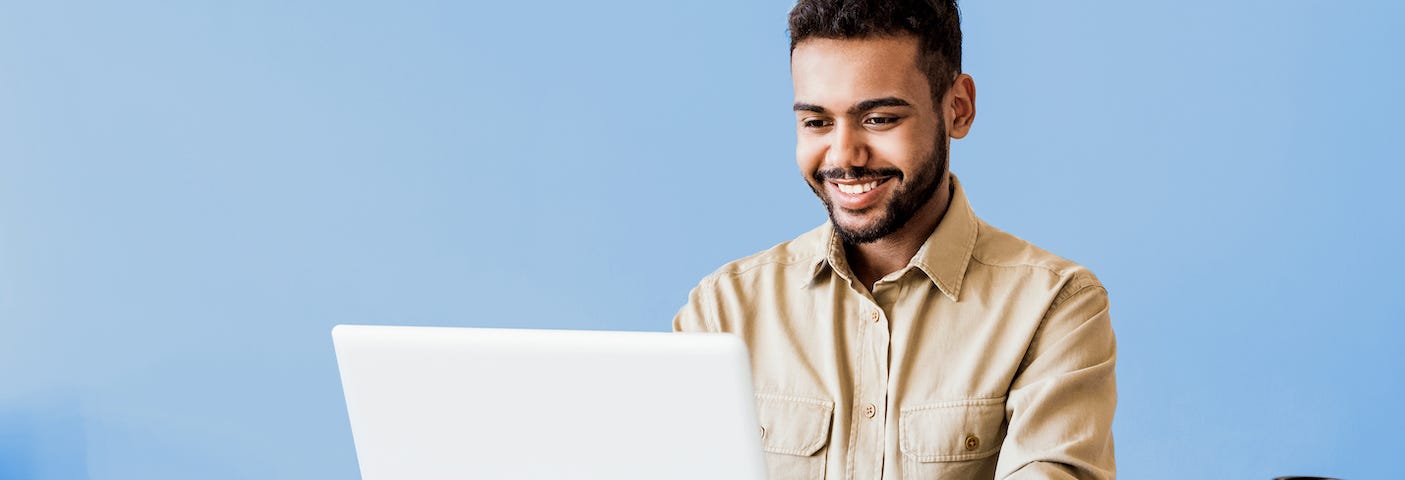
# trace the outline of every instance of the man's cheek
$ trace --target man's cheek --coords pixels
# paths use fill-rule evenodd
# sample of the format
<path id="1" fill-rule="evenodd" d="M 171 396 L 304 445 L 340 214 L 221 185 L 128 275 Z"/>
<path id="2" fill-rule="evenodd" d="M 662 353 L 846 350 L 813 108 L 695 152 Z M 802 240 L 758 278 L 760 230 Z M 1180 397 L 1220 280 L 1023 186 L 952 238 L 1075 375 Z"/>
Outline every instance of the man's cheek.
<path id="1" fill-rule="evenodd" d="M 812 177 L 815 172 L 819 169 L 819 162 L 816 161 L 813 156 L 805 156 L 797 158 L 797 165 L 801 172 L 803 174 L 807 177 Z"/>

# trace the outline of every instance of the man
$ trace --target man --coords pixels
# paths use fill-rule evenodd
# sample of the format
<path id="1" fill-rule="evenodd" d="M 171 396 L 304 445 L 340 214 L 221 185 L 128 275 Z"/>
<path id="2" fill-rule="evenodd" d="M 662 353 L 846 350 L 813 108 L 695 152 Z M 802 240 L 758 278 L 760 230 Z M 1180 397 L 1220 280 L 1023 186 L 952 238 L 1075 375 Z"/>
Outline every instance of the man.
<path id="1" fill-rule="evenodd" d="M 726 265 L 701 281 L 674 320 L 675 331 L 735 332 L 749 344 L 761 433 L 772 479 L 1113 478 L 1115 473 L 1111 427 L 1115 405 L 1115 346 L 1106 291 L 1088 270 L 988 225 L 975 216 L 959 181 L 947 171 L 949 141 L 967 135 L 976 113 L 974 79 L 960 72 L 960 28 L 956 5 L 950 0 L 801 0 L 790 13 L 791 59 L 797 126 L 797 162 L 803 176 L 828 210 L 829 222 L 793 240 Z"/>

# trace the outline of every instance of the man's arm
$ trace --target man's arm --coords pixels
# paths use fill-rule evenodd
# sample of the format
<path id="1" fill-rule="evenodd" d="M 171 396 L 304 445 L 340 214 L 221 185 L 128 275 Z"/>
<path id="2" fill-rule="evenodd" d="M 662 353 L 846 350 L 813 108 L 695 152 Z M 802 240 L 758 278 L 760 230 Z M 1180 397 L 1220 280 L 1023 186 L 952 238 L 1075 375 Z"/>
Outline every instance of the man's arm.
<path id="1" fill-rule="evenodd" d="M 716 298 L 711 287 L 711 278 L 706 278 L 691 290 L 688 302 L 677 313 L 673 321 L 673 331 L 678 332 L 720 332 L 716 316 Z"/>
<path id="2" fill-rule="evenodd" d="M 998 479 L 1115 479 L 1115 464 L 1111 429 L 1116 402 L 1115 369 L 1116 346 L 1109 315 L 1109 303 L 1106 290 L 1093 279 L 1070 282 L 1052 304 L 1034 337 L 1011 387 L 1006 407 L 1008 430 L 998 461 Z"/>

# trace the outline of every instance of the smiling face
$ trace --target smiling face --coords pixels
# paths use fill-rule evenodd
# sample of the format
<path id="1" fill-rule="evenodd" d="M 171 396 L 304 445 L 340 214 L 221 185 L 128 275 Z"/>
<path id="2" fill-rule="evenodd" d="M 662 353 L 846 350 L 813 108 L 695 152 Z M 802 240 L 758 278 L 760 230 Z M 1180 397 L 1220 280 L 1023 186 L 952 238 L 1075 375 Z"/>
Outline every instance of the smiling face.
<path id="1" fill-rule="evenodd" d="M 847 244 L 875 242 L 899 230 L 931 200 L 946 175 L 948 143 L 947 126 L 938 113 L 926 75 L 917 67 L 917 39 L 912 36 L 883 36 L 857 39 L 806 39 L 795 46 L 791 61 L 797 124 L 797 163 L 803 176 L 828 210 L 835 229 Z"/>

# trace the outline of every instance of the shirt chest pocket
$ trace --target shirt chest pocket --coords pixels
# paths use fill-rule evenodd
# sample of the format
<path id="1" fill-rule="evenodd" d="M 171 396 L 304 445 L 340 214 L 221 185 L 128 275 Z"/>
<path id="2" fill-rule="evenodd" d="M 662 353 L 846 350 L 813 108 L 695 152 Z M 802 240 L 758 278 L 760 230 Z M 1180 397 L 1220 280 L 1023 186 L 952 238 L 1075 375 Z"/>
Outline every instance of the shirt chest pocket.
<path id="1" fill-rule="evenodd" d="M 833 412 L 833 402 L 824 399 L 784 395 L 757 393 L 756 397 L 758 418 L 761 428 L 761 436 L 769 480 L 812 480 L 824 478 L 826 457 Z"/>
<path id="2" fill-rule="evenodd" d="M 977 399 L 909 406 L 901 409 L 899 424 L 900 447 L 903 454 L 904 479 L 959 478 L 994 478 L 996 463 L 995 454 L 999 451 L 1006 429 L 1004 419 L 1005 397 L 992 399 Z"/>

